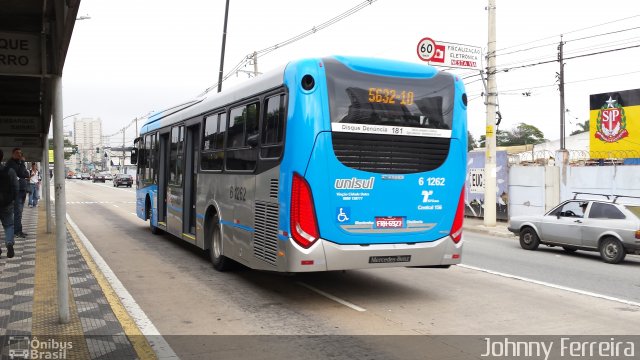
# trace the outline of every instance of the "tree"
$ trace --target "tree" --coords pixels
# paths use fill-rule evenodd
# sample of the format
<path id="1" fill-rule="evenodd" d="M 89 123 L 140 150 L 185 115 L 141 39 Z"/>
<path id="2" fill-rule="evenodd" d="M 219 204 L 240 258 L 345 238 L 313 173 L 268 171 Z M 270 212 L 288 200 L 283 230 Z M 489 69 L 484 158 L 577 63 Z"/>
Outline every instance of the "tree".
<path id="1" fill-rule="evenodd" d="M 591 121 L 587 120 L 586 121 L 582 123 L 578 123 L 577 125 L 580 129 L 573 131 L 569 136 L 574 135 L 585 132 L 589 132 L 590 130 L 590 122 Z"/>
<path id="2" fill-rule="evenodd" d="M 545 141 L 544 134 L 535 126 L 523 123 L 520 123 L 514 128 L 502 135 L 502 138 L 498 133 L 498 138 L 500 141 L 500 146 L 509 146 L 534 144 L 539 144 Z"/>
<path id="3" fill-rule="evenodd" d="M 511 146 L 532 144 L 533 145 L 545 142 L 544 135 L 539 129 L 534 126 L 523 123 L 521 123 L 511 130 L 502 130 L 498 129 L 496 132 L 496 146 Z M 486 135 L 481 135 L 479 141 L 484 148 L 484 143 L 486 139 Z"/>
<path id="4" fill-rule="evenodd" d="M 78 146 L 74 144 L 71 143 L 68 139 L 64 139 L 64 150 L 65 148 L 64 155 L 64 159 L 67 160 L 72 156 L 70 155 L 76 154 L 78 151 Z M 53 150 L 53 140 L 52 142 L 50 138 L 49 145 L 49 150 Z M 68 152 L 67 149 L 71 149 Z"/>
<path id="5" fill-rule="evenodd" d="M 472 151 L 473 149 L 477 147 L 477 144 L 472 134 L 468 131 L 468 151 Z"/>

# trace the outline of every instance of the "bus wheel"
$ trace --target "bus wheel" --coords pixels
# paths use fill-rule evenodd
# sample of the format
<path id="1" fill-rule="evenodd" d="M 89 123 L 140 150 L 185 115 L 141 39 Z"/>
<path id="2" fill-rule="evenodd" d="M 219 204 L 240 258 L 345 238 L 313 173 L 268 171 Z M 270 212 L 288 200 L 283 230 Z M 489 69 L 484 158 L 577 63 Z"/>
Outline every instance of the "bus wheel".
<path id="1" fill-rule="evenodd" d="M 229 270 L 231 267 L 231 260 L 222 255 L 222 240 L 221 231 L 219 225 L 215 225 L 213 230 L 213 234 L 210 249 L 210 255 L 213 266 L 216 270 L 223 272 Z"/>
<path id="2" fill-rule="evenodd" d="M 152 234 L 156 235 L 161 234 L 162 230 L 156 226 L 153 225 L 152 221 L 152 217 L 150 204 L 147 203 L 146 210 L 146 217 L 149 221 L 149 227 Z"/>

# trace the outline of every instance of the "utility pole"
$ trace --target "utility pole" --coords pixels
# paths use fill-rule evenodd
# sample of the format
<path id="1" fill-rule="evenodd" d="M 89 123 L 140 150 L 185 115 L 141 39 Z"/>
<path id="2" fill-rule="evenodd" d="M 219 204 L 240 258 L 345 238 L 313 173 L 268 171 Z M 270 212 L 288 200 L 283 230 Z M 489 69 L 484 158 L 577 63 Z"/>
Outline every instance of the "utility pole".
<path id="1" fill-rule="evenodd" d="M 122 152 L 122 158 L 121 169 L 121 173 L 125 174 L 125 167 L 124 167 L 126 155 L 125 150 L 125 132 L 126 128 L 123 128 L 122 131 L 123 135 Z"/>
<path id="2" fill-rule="evenodd" d="M 218 82 L 218 87 L 217 92 L 221 92 L 222 88 L 223 74 L 224 60 L 226 41 L 227 28 L 227 24 L 229 5 L 229 0 L 226 0 L 226 2 L 224 22 L 221 53 L 220 66 Z"/>
<path id="3" fill-rule="evenodd" d="M 490 227 L 495 227 L 496 223 L 496 151 L 495 125 L 497 100 L 496 67 L 496 9 L 495 0 L 488 0 L 488 49 L 487 58 L 488 62 L 487 71 L 487 88 L 486 106 L 487 110 L 486 127 L 486 141 L 485 143 L 486 153 L 484 173 L 484 225 Z"/>
<path id="4" fill-rule="evenodd" d="M 565 107 L 564 84 L 564 72 L 563 51 L 563 47 L 564 43 L 562 40 L 562 34 L 560 43 L 558 47 L 559 53 L 558 58 L 560 65 L 560 71 L 558 75 L 559 81 L 560 103 L 560 151 L 565 150 Z"/>
<path id="5" fill-rule="evenodd" d="M 253 59 L 254 73 L 254 77 L 257 77 L 258 75 L 258 65 L 257 60 L 258 58 L 257 53 L 255 50 L 253 53 Z"/>

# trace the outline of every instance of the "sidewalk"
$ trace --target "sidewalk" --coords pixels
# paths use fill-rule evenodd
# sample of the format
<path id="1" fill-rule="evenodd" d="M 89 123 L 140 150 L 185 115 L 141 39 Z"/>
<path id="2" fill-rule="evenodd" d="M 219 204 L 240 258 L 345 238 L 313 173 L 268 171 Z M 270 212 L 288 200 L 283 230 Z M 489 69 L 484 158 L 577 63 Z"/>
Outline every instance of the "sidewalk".
<path id="1" fill-rule="evenodd" d="M 23 214 L 23 231 L 28 234 L 26 239 L 16 238 L 14 247 L 16 256 L 8 260 L 4 243 L 4 232 L 0 232 L 0 245 L 3 251 L 0 261 L 0 355 L 3 359 L 44 358 L 85 359 L 155 359 L 156 357 L 148 343 L 137 328 L 133 328 L 124 317 L 128 316 L 106 282 L 97 280 L 101 275 L 75 234 L 67 230 L 70 321 L 66 324 L 60 324 L 58 317 L 55 231 L 46 234 L 44 203 L 35 208 L 25 207 Z"/>
<path id="2" fill-rule="evenodd" d="M 505 237 L 515 237 L 515 234 L 507 230 L 507 222 L 501 221 L 496 221 L 496 227 L 488 227 L 484 225 L 484 220 L 480 218 L 465 217 L 463 226 L 463 230 L 466 231 L 486 234 L 494 236 Z"/>

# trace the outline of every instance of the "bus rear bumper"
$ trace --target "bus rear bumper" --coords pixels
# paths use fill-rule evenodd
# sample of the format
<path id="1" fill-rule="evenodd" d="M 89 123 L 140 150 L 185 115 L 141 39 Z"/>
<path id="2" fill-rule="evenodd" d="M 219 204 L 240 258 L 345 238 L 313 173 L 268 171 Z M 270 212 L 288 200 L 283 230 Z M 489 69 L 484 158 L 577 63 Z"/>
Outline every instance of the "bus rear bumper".
<path id="1" fill-rule="evenodd" d="M 460 263 L 462 252 L 462 240 L 457 244 L 452 241 L 448 236 L 431 242 L 408 244 L 373 244 L 364 246 L 360 245 L 341 245 L 320 238 L 310 249 L 302 249 L 291 239 L 289 239 L 288 264 L 288 271 L 295 272 L 326 271 L 375 268 L 394 267 L 443 267 Z"/>

